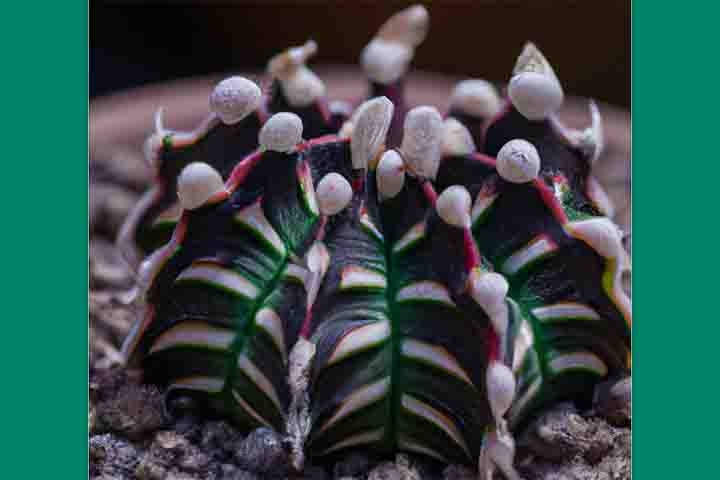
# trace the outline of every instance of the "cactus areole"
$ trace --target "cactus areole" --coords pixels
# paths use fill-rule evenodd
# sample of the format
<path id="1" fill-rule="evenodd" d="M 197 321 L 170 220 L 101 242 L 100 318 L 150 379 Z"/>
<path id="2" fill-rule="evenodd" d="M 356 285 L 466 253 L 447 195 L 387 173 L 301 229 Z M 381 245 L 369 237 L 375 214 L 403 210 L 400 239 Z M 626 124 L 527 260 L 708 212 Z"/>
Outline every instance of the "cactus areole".
<path id="1" fill-rule="evenodd" d="M 418 6 L 403 10 L 386 22 L 361 56 L 373 97 L 355 108 L 326 100 L 323 83 L 305 64 L 318 47 L 314 42 L 290 49 L 270 60 L 271 90 L 263 96 L 250 80 L 235 76 L 220 83 L 211 96 L 209 117 L 192 133 L 166 129 L 160 114 L 145 149 L 157 180 L 127 220 L 119 240 L 128 260 L 138 269 L 137 302 L 142 313 L 123 346 L 128 368 L 141 371 L 145 381 L 165 386 L 168 402 L 179 396 L 248 430 L 265 425 L 287 434 L 298 468 L 307 455 L 315 459 L 360 447 L 387 455 L 406 450 L 446 462 L 476 465 L 485 480 L 497 469 L 515 479 L 513 431 L 534 412 L 558 400 L 586 395 L 607 375 L 629 370 L 631 307 L 619 278 L 630 267 L 620 231 L 607 216 L 611 209 L 590 171 L 602 147 L 602 124 L 596 105 L 590 103 L 592 125 L 583 131 L 568 130 L 555 116 L 564 94 L 551 66 L 535 46 L 527 43 L 510 78 L 507 98 L 500 98 L 491 83 L 468 80 L 457 88 L 445 119 L 433 106 L 405 107 L 402 82 L 414 51 L 427 33 L 428 11 Z"/>

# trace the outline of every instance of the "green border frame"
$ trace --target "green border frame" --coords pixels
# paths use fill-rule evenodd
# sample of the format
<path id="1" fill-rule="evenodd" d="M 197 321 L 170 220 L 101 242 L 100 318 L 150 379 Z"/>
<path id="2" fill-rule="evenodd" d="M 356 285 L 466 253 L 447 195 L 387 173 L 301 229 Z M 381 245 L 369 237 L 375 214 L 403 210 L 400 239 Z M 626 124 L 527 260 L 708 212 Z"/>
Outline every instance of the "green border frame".
<path id="1" fill-rule="evenodd" d="M 4 253 L 2 274 L 2 384 L 0 410 L 3 418 L 0 477 L 7 479 L 60 478 L 87 479 L 87 364 L 88 360 L 87 263 L 88 232 L 87 227 L 88 15 L 86 2 L 15 2 L 4 5 L 0 41 L 3 46 L 3 88 L 1 197 L 3 201 L 0 247 Z"/>
<path id="2" fill-rule="evenodd" d="M 633 87 L 632 91 L 633 149 L 633 455 L 634 479 L 706 479 L 719 477 L 717 462 L 718 403 L 716 393 L 719 320 L 717 307 L 706 303 L 718 299 L 718 229 L 716 223 L 720 173 L 720 159 L 716 152 L 718 118 L 717 55 L 720 9 L 708 2 L 703 9 L 696 3 L 657 2 L 649 0 L 634 0 L 633 5 Z"/>
<path id="3" fill-rule="evenodd" d="M 3 276 L 4 323 L 2 411 L 4 415 L 2 442 L 2 478 L 87 478 L 87 111 L 88 5 L 83 2 L 47 2 L 42 5 L 16 2 L 5 6 L 0 34 L 4 48 L 3 183 L 3 234 L 0 239 L 6 269 Z M 716 478 L 715 450 L 718 421 L 713 372 L 718 334 L 717 308 L 706 307 L 701 300 L 717 298 L 716 213 L 700 211 L 716 206 L 720 163 L 715 147 L 719 101 L 716 84 L 717 11 L 699 11 L 696 4 L 634 0 L 633 5 L 633 122 L 634 350 L 633 474 L 636 479 L 683 478 Z M 680 265 L 693 271 L 679 271 Z"/>

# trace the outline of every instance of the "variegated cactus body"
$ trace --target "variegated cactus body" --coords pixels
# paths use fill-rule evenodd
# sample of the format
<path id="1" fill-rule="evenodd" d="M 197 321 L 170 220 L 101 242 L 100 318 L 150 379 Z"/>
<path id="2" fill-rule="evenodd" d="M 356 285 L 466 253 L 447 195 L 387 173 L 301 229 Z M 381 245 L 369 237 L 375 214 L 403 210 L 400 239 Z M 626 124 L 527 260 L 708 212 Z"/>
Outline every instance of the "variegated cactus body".
<path id="1" fill-rule="evenodd" d="M 630 369 L 630 302 L 619 283 L 629 265 L 618 228 L 606 215 L 612 210 L 590 170 L 602 147 L 602 125 L 595 104 L 591 104 L 592 126 L 583 131 L 569 130 L 556 117 L 563 93 L 549 63 L 531 43 L 523 51 L 511 79 L 508 99 L 500 100 L 489 83 L 475 80 L 457 86 L 446 119 L 430 106 L 405 110 L 400 85 L 411 54 L 426 33 L 427 13 L 414 6 L 387 23 L 362 55 L 372 89 L 389 94 L 363 103 L 351 116 L 331 111 L 316 78 L 303 63 L 317 48 L 310 42 L 273 58 L 269 69 L 275 80 L 271 97 L 253 104 L 250 97 L 219 96 L 217 113 L 195 133 L 170 136 L 160 126 L 150 150 L 159 183 L 123 229 L 132 249 L 149 255 L 140 266 L 140 297 L 143 313 L 124 345 L 129 367 L 141 369 L 147 381 L 167 386 L 169 397 L 188 396 L 248 429 L 265 424 L 288 434 L 298 466 L 306 453 L 317 458 L 362 447 L 384 454 L 410 450 L 445 462 L 478 463 L 482 478 L 490 479 L 495 468 L 514 479 L 512 431 L 535 411 L 559 399 L 585 395 L 605 376 Z"/>

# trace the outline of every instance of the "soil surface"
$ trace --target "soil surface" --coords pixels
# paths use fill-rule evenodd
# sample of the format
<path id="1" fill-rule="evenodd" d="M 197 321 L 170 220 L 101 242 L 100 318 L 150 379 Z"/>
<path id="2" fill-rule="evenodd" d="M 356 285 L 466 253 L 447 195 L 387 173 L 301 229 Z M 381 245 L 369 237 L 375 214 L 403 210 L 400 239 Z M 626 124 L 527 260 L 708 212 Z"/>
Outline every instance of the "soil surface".
<path id="1" fill-rule="evenodd" d="M 277 434 L 267 429 L 258 429 L 245 436 L 223 421 L 211 421 L 190 417 L 170 418 L 164 410 L 161 391 L 152 386 L 141 385 L 125 374 L 121 367 L 120 345 L 137 315 L 123 300 L 135 281 L 113 245 L 120 225 L 149 182 L 150 174 L 137 148 L 94 149 L 90 167 L 90 281 L 89 304 L 90 315 L 89 452 L 90 479 L 303 479 L 423 480 L 428 479 L 474 479 L 476 474 L 461 466 L 444 466 L 413 455 L 398 455 L 393 459 L 375 458 L 361 451 L 351 453 L 333 464 L 309 465 L 300 473 L 291 471 L 287 446 Z M 612 480 L 629 479 L 631 446 L 630 379 L 615 379 L 598 387 L 592 408 L 580 411 L 572 404 L 561 404 L 535 418 L 524 431 L 516 434 L 517 449 L 516 462 L 518 470 L 526 480 Z"/>

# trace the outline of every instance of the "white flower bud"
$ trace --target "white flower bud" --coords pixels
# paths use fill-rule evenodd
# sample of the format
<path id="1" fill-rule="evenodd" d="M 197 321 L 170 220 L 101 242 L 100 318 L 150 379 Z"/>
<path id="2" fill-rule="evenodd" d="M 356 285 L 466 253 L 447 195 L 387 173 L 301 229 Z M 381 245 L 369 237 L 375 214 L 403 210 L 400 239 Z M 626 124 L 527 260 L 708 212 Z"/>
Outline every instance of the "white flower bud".
<path id="1" fill-rule="evenodd" d="M 477 304 L 492 318 L 497 313 L 505 313 L 507 316 L 507 311 L 500 306 L 504 306 L 506 297 L 509 289 L 509 284 L 503 275 L 495 272 L 483 272 L 478 269 L 474 269 L 470 275 L 470 294 Z M 494 325 L 496 333 L 503 335 L 504 329 Z"/>
<path id="2" fill-rule="evenodd" d="M 261 100 L 261 92 L 259 87 L 252 81 L 240 76 L 234 76 L 219 82 L 213 91 L 210 97 L 210 108 L 220 119 L 224 123 L 229 125 L 237 123 L 249 114 L 258 108 Z"/>
<path id="3" fill-rule="evenodd" d="M 379 30 L 376 37 L 395 42 L 414 48 L 420 45 L 426 37 L 429 26 L 429 14 L 426 8 L 421 5 L 415 5 L 406 8 L 395 14 L 384 23 Z"/>
<path id="4" fill-rule="evenodd" d="M 497 162 L 496 167 L 499 175 L 506 180 L 515 183 L 525 183 L 535 179 L 539 174 L 541 163 L 539 155 L 536 148 L 530 143 L 521 139 L 515 139 L 506 143 L 500 150 L 497 155 Z"/>
<path id="5" fill-rule="evenodd" d="M 470 227 L 470 216 L 471 198 L 464 186 L 454 185 L 445 189 L 437 199 L 436 204 L 436 209 L 439 216 L 447 223 L 454 226 L 462 228 L 466 228 Z"/>
<path id="6" fill-rule="evenodd" d="M 560 108 L 564 98 L 563 90 L 551 66 L 534 44 L 527 43 L 517 61 L 508 88 L 508 94 L 513 105 L 522 115 L 531 120 L 543 120 Z"/>
<path id="7" fill-rule="evenodd" d="M 182 207 L 187 210 L 191 210 L 197 208 L 205 203 L 209 198 L 218 193 L 224 191 L 224 183 L 219 173 L 212 167 L 206 163 L 198 162 L 194 162 L 185 167 L 180 174 L 177 181 L 178 194 Z"/>
<path id="8" fill-rule="evenodd" d="M 292 47 L 272 57 L 268 63 L 267 68 L 268 73 L 274 78 L 283 79 L 294 74 L 295 70 L 306 63 L 308 59 L 317 53 L 318 47 L 316 42 L 309 39 L 306 43 L 300 46 Z"/>
<path id="9" fill-rule="evenodd" d="M 443 120 L 436 108 L 427 106 L 419 106 L 409 111 L 405 117 L 403 137 L 400 149 L 407 164 L 413 172 L 421 178 L 434 179 L 438 170 L 442 152 L 441 153 L 443 134 Z"/>
<path id="10" fill-rule="evenodd" d="M 352 188 L 348 181 L 341 175 L 335 172 L 331 172 L 324 176 L 320 181 L 316 189 L 316 196 L 321 213 L 328 216 L 337 214 L 347 206 L 352 198 Z"/>
<path id="11" fill-rule="evenodd" d="M 443 135 L 442 150 L 443 155 L 450 156 L 459 156 L 471 154 L 477 150 L 472 136 L 467 128 L 455 118 L 450 117 L 445 119 Z"/>
<path id="12" fill-rule="evenodd" d="M 279 80 L 284 94 L 289 104 L 299 108 L 307 106 L 325 94 L 325 86 L 321 79 L 304 64 L 318 51 L 317 42 L 310 40 L 303 45 L 291 48 L 275 56 L 269 61 L 267 69 L 271 76 Z"/>
<path id="13" fill-rule="evenodd" d="M 385 141 L 395 107 L 387 97 L 378 97 L 367 101 L 360 105 L 352 117 L 351 146 L 351 155 L 353 169 L 366 169 L 371 160 L 375 158 Z"/>
<path id="14" fill-rule="evenodd" d="M 603 217 L 598 217 L 589 219 L 571 222 L 564 227 L 571 232 L 575 236 L 580 238 L 586 242 L 602 256 L 611 259 L 624 258 L 626 255 L 622 246 L 622 235 L 619 229 L 610 219 Z"/>
<path id="15" fill-rule="evenodd" d="M 510 368 L 498 361 L 492 361 L 488 367 L 486 372 L 487 394 L 492 413 L 497 423 L 503 422 L 502 418 L 509 409 L 514 399 L 516 384 L 515 378 Z"/>
<path id="16" fill-rule="evenodd" d="M 261 147 L 267 150 L 281 152 L 291 152 L 302 139 L 303 125 L 301 119 L 295 114 L 287 112 L 280 112 L 270 117 L 260 130 L 259 135 L 259 143 Z"/>
<path id="17" fill-rule="evenodd" d="M 281 81 L 282 88 L 288 103 L 294 107 L 301 108 L 310 105 L 318 99 L 325 95 L 325 84 L 315 73 L 305 66 L 301 66 L 296 70 L 295 74 Z"/>
<path id="18" fill-rule="evenodd" d="M 413 55 L 413 50 L 402 44 L 395 42 L 390 42 L 376 38 L 369 43 L 362 51 L 360 60 L 366 75 L 372 81 L 385 85 L 393 83 L 399 79 L 407 70 Z"/>
<path id="19" fill-rule="evenodd" d="M 382 156 L 377 167 L 376 174 L 378 190 L 382 198 L 393 198 L 401 191 L 404 185 L 405 174 L 403 161 L 399 154 L 394 150 L 388 150 Z"/>
<path id="20" fill-rule="evenodd" d="M 493 84 L 481 79 L 471 79 L 459 82 L 454 88 L 451 97 L 451 108 L 471 116 L 482 118 L 491 118 L 500 110 L 501 106 L 500 98 L 497 89 Z"/>
<path id="21" fill-rule="evenodd" d="M 414 54 L 414 50 L 424 39 L 427 33 L 429 24 L 429 16 L 427 10 L 422 5 L 417 5 L 405 9 L 394 15 L 383 24 L 377 34 L 363 50 L 361 54 L 361 63 L 367 77 L 374 82 L 386 85 L 396 82 L 407 70 Z"/>

